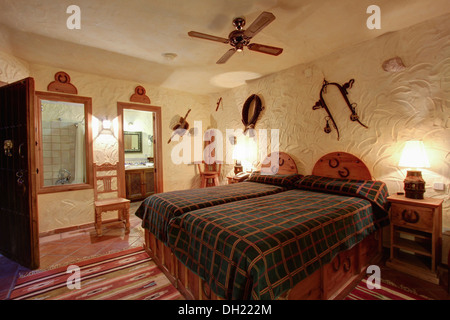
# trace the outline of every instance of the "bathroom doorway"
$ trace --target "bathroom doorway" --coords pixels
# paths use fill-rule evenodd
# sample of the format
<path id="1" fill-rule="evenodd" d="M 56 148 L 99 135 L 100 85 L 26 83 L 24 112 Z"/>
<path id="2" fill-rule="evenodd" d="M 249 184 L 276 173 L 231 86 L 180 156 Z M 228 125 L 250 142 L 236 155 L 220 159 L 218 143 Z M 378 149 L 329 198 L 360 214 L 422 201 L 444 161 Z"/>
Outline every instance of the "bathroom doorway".
<path id="1" fill-rule="evenodd" d="M 141 201 L 153 193 L 158 193 L 163 192 L 162 165 L 161 112 L 161 108 L 154 106 L 118 102 L 119 144 L 119 163 L 123 189 L 122 194 L 132 201 Z"/>

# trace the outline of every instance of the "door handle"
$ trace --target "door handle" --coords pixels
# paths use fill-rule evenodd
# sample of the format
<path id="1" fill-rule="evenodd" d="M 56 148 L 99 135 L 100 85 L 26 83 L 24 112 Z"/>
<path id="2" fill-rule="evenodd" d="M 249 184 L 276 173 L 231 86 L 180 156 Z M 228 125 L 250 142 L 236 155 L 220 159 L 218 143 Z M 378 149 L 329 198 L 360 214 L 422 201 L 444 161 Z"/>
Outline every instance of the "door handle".
<path id="1" fill-rule="evenodd" d="M 11 140 L 4 140 L 4 151 L 6 156 L 12 157 L 12 155 L 11 151 L 13 148 L 13 141 Z"/>

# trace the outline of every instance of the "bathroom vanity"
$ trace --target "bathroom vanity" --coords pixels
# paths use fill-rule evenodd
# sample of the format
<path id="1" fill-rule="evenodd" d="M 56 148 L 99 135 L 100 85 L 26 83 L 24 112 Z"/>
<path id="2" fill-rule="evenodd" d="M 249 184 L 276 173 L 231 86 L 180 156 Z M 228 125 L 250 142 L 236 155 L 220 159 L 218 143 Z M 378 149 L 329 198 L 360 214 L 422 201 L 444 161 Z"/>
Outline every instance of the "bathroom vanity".
<path id="1" fill-rule="evenodd" d="M 125 167 L 126 193 L 126 198 L 132 201 L 144 199 L 155 192 L 155 181 L 154 168 L 143 165 L 132 165 Z"/>

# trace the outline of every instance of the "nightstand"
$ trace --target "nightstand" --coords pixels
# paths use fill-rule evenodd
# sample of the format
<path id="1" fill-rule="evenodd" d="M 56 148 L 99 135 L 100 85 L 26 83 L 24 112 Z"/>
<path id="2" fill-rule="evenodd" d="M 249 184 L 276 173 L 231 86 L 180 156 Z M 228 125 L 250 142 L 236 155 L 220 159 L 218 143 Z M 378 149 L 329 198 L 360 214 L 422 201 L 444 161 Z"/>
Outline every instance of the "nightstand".
<path id="1" fill-rule="evenodd" d="M 390 213 L 391 227 L 391 251 L 390 258 L 387 262 L 387 266 L 439 285 L 439 278 L 437 274 L 437 265 L 440 261 L 441 257 L 442 225 L 442 206 L 443 200 L 430 198 L 420 199 L 411 199 L 401 195 L 393 195 L 387 198 L 391 205 Z"/>
<path id="2" fill-rule="evenodd" d="M 237 176 L 233 176 L 231 177 L 227 177 L 228 181 L 228 184 L 232 184 L 244 181 L 235 177 Z"/>

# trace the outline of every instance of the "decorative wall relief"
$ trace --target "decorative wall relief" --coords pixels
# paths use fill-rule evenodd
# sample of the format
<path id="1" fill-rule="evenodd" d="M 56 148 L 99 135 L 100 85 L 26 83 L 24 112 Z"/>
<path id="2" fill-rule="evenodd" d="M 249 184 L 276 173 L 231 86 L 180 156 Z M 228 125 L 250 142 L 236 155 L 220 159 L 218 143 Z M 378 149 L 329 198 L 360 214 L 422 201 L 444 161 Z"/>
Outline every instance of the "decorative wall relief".
<path id="1" fill-rule="evenodd" d="M 388 72 L 398 72 L 402 71 L 406 69 L 406 67 L 400 57 L 396 57 L 387 60 L 383 62 L 382 66 L 383 70 L 387 71 Z"/>
<path id="2" fill-rule="evenodd" d="M 327 116 L 325 119 L 326 121 L 326 125 L 324 128 L 324 132 L 328 134 L 332 131 L 331 127 L 329 123 L 330 121 L 337 132 L 337 139 L 340 140 L 340 135 L 338 127 L 323 97 L 323 93 L 326 93 L 327 87 L 331 85 L 336 86 L 339 90 L 347 105 L 351 112 L 350 119 L 351 121 L 355 121 L 359 123 L 362 127 L 369 128 L 359 120 L 359 116 L 356 112 L 356 108 L 357 104 L 355 103 L 351 103 L 347 97 L 348 93 L 347 89 L 351 88 L 354 82 L 353 78 L 346 83 L 342 86 L 337 83 L 324 80 L 323 85 L 320 92 L 320 98 L 313 107 L 313 111 L 322 108 L 326 110 Z"/>
<path id="3" fill-rule="evenodd" d="M 52 82 L 48 85 L 47 90 L 50 91 L 64 93 L 72 94 L 76 94 L 78 93 L 77 89 L 70 81 L 70 77 L 66 72 L 60 71 L 55 74 L 55 81 Z"/>
<path id="4" fill-rule="evenodd" d="M 151 103 L 150 98 L 146 95 L 146 91 L 144 87 L 140 86 L 138 86 L 135 88 L 135 92 L 130 98 L 130 102 L 143 103 L 149 104 Z"/>

